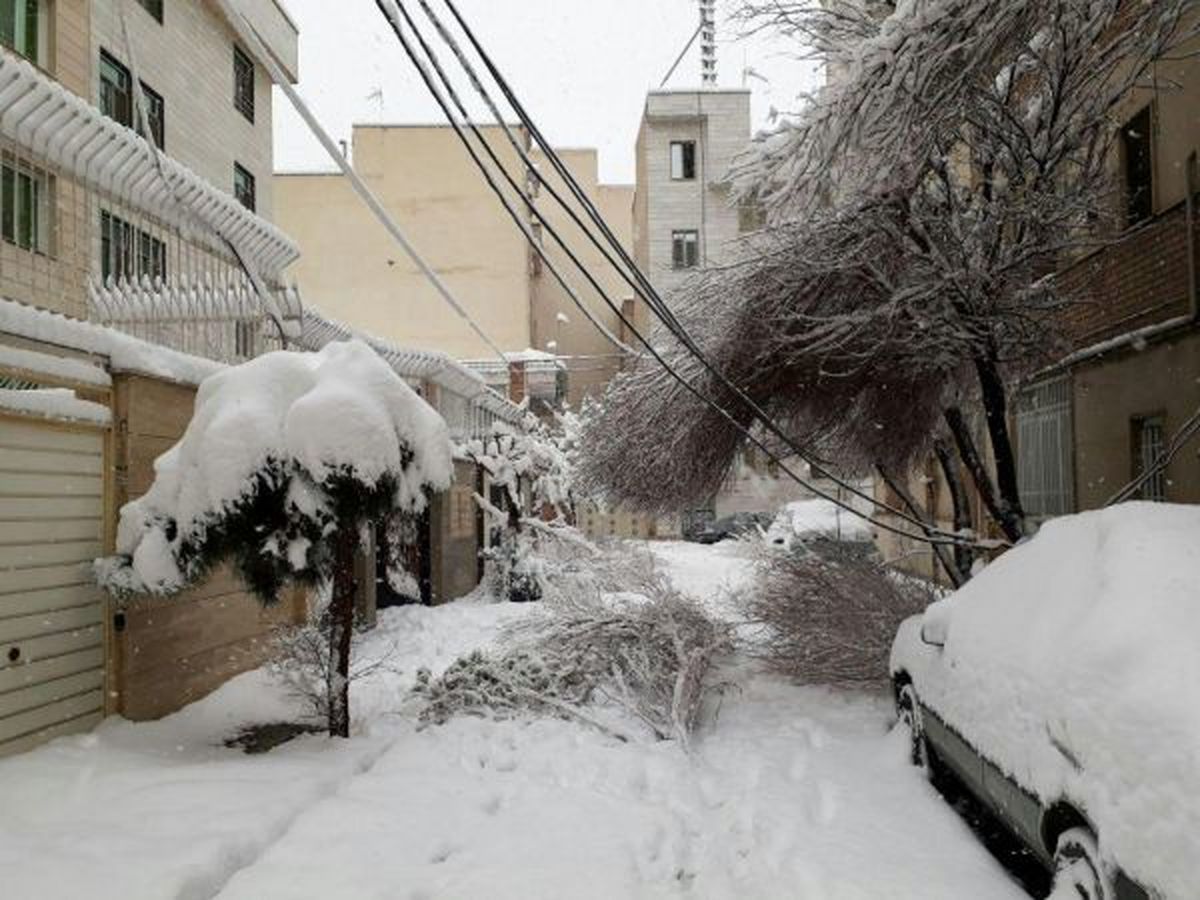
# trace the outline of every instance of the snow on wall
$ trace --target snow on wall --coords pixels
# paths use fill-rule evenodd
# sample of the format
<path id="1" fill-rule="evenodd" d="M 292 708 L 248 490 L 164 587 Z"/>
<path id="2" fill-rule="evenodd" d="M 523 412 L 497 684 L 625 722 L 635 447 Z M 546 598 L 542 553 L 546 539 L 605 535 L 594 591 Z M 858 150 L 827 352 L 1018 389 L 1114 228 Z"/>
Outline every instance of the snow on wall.
<path id="1" fill-rule="evenodd" d="M 0 367 L 22 370 L 69 381 L 105 387 L 111 386 L 111 377 L 100 367 L 81 360 L 67 358 L 6 346 L 0 346 Z"/>
<path id="2" fill-rule="evenodd" d="M 111 423 L 111 412 L 108 407 L 98 403 L 78 399 L 73 391 L 65 389 L 27 390 L 0 389 L 0 409 L 49 419 L 75 421 L 105 426 Z"/>
<path id="3" fill-rule="evenodd" d="M 148 343 L 110 329 L 25 305 L 0 297 L 0 332 L 109 358 L 110 370 L 142 374 L 189 384 L 197 384 L 223 368 L 221 364 Z"/>
<path id="4" fill-rule="evenodd" d="M 424 488 L 448 488 L 454 474 L 446 423 L 366 343 L 352 341 L 332 343 L 318 353 L 275 352 L 218 372 L 200 385 L 193 418 L 180 442 L 155 462 L 155 482 L 147 494 L 122 508 L 117 545 L 118 553 L 130 558 L 134 580 L 120 583 L 131 590 L 171 593 L 185 586 L 174 548 L 187 537 L 203 532 L 209 523 L 254 491 L 254 477 L 271 461 L 292 460 L 318 485 L 336 471 L 349 470 L 361 481 L 372 485 L 389 474 L 397 479 L 397 507 L 420 510 L 424 503 Z M 296 494 L 303 485 L 293 482 L 293 501 L 299 510 L 322 501 L 320 497 Z"/>

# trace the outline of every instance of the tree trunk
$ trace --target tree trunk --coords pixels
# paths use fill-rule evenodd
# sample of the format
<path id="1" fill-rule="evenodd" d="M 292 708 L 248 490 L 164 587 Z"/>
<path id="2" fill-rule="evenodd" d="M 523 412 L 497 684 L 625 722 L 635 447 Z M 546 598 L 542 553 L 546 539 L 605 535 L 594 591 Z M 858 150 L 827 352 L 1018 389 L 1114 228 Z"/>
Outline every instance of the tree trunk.
<path id="1" fill-rule="evenodd" d="M 901 500 L 910 513 L 919 520 L 923 531 L 932 538 L 936 522 L 930 522 L 932 517 L 920 506 L 898 479 L 893 478 L 882 466 L 877 465 L 876 470 L 885 483 Z M 961 587 L 966 581 L 969 570 L 963 570 L 948 553 L 945 545 L 940 543 L 931 543 L 932 552 L 946 573 L 954 587 Z"/>
<path id="2" fill-rule="evenodd" d="M 1012 517 L 1011 511 L 1004 508 L 997 496 L 996 488 L 985 463 L 976 446 L 964 416 L 958 407 L 949 407 L 944 412 L 944 416 L 961 458 L 969 473 L 991 518 L 997 523 L 1009 541 L 1016 544 L 1023 536 L 1020 521 Z"/>
<path id="3" fill-rule="evenodd" d="M 358 529 L 352 525 L 341 528 L 336 535 L 333 592 L 329 611 L 330 621 L 330 652 L 327 685 L 329 701 L 328 726 L 330 736 L 348 738 L 350 726 L 349 689 L 349 673 L 352 637 L 354 628 L 356 589 L 355 558 L 359 544 Z"/>
<path id="4" fill-rule="evenodd" d="M 972 518 L 969 498 L 954 451 L 941 439 L 934 442 L 934 450 L 949 488 L 952 504 L 956 532 L 963 534 L 972 528 Z M 971 547 L 964 544 L 957 544 L 954 551 L 956 567 L 968 579 L 974 563 L 974 553 Z"/>
<path id="5" fill-rule="evenodd" d="M 993 452 L 1001 513 L 1010 524 L 1019 538 L 1024 535 L 1025 515 L 1021 504 L 1015 454 L 1009 430 L 1007 403 L 1007 391 L 994 358 L 977 358 L 976 363 L 986 421 Z"/>

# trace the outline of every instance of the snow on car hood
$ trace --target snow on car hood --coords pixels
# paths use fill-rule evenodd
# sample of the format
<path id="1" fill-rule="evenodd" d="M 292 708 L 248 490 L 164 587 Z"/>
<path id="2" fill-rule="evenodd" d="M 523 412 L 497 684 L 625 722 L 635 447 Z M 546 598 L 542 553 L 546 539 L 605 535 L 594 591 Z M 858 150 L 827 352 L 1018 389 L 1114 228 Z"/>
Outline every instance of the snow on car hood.
<path id="1" fill-rule="evenodd" d="M 946 620 L 946 645 L 940 650 L 921 644 L 919 619 L 906 623 L 897 639 L 892 668 L 908 670 L 922 699 L 990 759 L 1047 803 L 1065 797 L 1082 806 L 1101 836 L 1104 851 L 1136 879 L 1159 888 L 1170 898 L 1189 898 L 1200 880 L 1196 835 L 1200 833 L 1200 507 L 1133 503 L 1051 521 L 1034 538 L 1004 555 L 961 590 L 929 608 L 928 617 Z"/>

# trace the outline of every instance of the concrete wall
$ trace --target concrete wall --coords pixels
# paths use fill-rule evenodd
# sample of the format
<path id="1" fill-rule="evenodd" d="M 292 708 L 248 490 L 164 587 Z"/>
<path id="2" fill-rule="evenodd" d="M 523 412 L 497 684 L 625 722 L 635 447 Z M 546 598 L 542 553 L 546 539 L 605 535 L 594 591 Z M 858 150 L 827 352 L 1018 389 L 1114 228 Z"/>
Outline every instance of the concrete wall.
<path id="1" fill-rule="evenodd" d="M 1134 477 L 1132 418 L 1150 415 L 1163 414 L 1168 438 L 1200 407 L 1200 330 L 1195 329 L 1139 350 L 1128 350 L 1079 367 L 1074 372 L 1074 422 L 1077 507 L 1081 510 L 1097 508 Z M 1166 493 L 1169 502 L 1200 503 L 1200 449 L 1194 442 L 1179 454 L 1167 470 Z"/>
<path id="2" fill-rule="evenodd" d="M 261 65 L 256 65 L 255 116 L 252 124 L 234 107 L 233 31 L 211 0 L 166 0 L 161 24 L 137 2 L 124 2 L 133 58 L 122 31 L 117 0 L 96 0 L 92 4 L 91 75 L 90 100 L 99 103 L 99 50 L 106 50 L 128 68 L 136 68 L 142 80 L 165 99 L 165 151 L 218 188 L 232 194 L 235 161 L 256 176 L 257 214 L 271 220 L 273 213 L 272 91 L 270 79 Z M 283 56 L 295 59 L 297 35 L 286 19 L 274 18 L 275 45 Z M 266 8 L 255 11 L 265 19 Z M 248 5 L 263 7 L 265 0 Z"/>
<path id="3" fill-rule="evenodd" d="M 157 719 L 207 694 L 234 675 L 259 666 L 266 657 L 271 629 L 280 624 L 301 620 L 305 608 L 302 592 L 290 592 L 272 609 L 263 609 L 226 567 L 198 586 L 172 599 L 144 597 L 129 601 L 114 620 L 109 682 L 113 711 L 133 720 Z M 138 375 L 117 375 L 114 380 L 114 456 L 115 510 L 146 492 L 153 481 L 153 461 L 179 439 L 191 418 L 196 389 Z"/>
<path id="4" fill-rule="evenodd" d="M 672 267 L 672 232 L 680 230 L 700 231 L 700 266 L 728 259 L 729 245 L 740 233 L 740 214 L 723 182 L 736 156 L 745 150 L 751 136 L 749 92 L 742 90 L 720 91 L 653 91 L 648 95 L 637 150 L 638 159 L 637 212 L 634 241 L 646 271 L 660 294 L 674 291 L 694 273 Z M 697 145 L 696 178 L 690 181 L 671 180 L 670 144 L 674 141 L 695 141 Z"/>

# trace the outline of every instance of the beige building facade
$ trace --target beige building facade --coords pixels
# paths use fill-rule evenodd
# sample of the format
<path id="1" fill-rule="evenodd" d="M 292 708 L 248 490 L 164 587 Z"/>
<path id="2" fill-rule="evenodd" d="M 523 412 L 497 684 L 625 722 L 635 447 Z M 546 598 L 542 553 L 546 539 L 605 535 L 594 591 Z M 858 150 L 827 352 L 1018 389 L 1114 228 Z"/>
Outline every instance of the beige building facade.
<path id="1" fill-rule="evenodd" d="M 585 394 L 597 391 L 619 367 L 619 351 L 586 320 L 491 192 L 449 126 L 415 125 L 355 126 L 350 154 L 353 166 L 486 335 L 506 353 L 520 354 L 529 349 L 555 356 L 567 371 L 568 400 L 577 404 Z M 401 344 L 434 348 L 459 359 L 495 362 L 493 352 L 442 299 L 339 174 L 276 174 L 275 179 L 276 212 L 281 226 L 297 240 L 303 255 L 291 272 L 304 286 L 307 301 L 332 318 Z M 505 187 L 506 195 L 588 308 L 616 334 L 620 322 L 576 271 L 530 210 L 534 204 L 615 297 L 627 297 L 615 275 L 605 272 L 598 253 L 586 243 L 543 187 L 540 191 L 499 126 L 479 126 L 482 134 L 523 189 L 519 193 Z M 629 241 L 632 187 L 600 184 L 595 150 L 564 150 L 561 157 L 622 241 Z M 533 156 L 539 170 L 564 196 L 567 192 L 545 161 Z M 524 133 L 514 127 L 520 141 L 528 143 Z"/>

